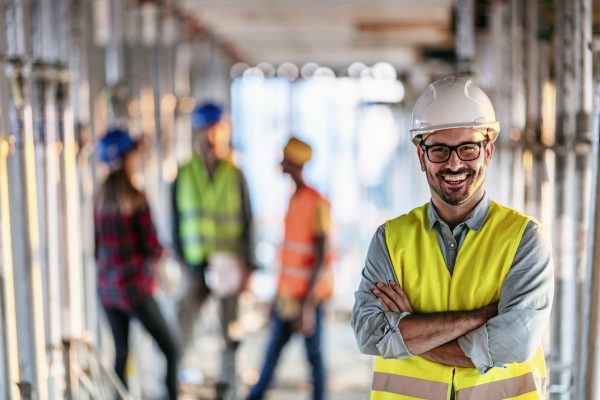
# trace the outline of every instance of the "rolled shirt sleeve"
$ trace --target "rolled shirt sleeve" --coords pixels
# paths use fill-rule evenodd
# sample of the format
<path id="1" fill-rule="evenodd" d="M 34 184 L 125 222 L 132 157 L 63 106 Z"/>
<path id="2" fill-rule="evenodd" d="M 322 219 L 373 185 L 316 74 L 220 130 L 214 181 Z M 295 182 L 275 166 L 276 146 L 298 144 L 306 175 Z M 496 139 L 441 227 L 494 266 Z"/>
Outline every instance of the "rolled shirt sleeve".
<path id="1" fill-rule="evenodd" d="M 385 312 L 372 292 L 377 282 L 388 282 L 392 280 L 397 281 L 387 248 L 385 240 L 385 225 L 381 225 L 377 230 L 371 242 L 362 274 L 362 278 L 358 289 L 355 293 L 355 301 L 352 313 L 351 322 L 359 349 L 366 354 L 381 356 L 385 358 L 406 358 L 411 356 L 404 342 L 398 327 L 399 321 L 410 313 L 404 312 Z"/>
<path id="2" fill-rule="evenodd" d="M 458 343 L 465 354 L 482 374 L 495 367 L 502 367 L 509 363 L 522 362 L 533 356 L 541 340 L 549 318 L 553 296 L 554 287 L 553 266 L 550 241 L 540 224 L 534 221 L 530 221 L 524 233 L 516 253 L 513 264 L 503 283 L 501 297 L 498 308 L 498 315 L 490 319 L 485 325 L 458 338 Z"/>

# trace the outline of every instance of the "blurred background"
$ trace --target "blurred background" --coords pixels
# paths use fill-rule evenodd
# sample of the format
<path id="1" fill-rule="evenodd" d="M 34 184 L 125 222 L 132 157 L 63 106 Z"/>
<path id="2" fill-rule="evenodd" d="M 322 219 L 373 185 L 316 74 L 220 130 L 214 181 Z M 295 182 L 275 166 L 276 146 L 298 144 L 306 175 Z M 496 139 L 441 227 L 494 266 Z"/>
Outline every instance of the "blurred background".
<path id="1" fill-rule="evenodd" d="M 556 270 L 555 303 L 544 343 L 549 371 L 550 399 L 599 399 L 600 251 L 597 181 L 600 50 L 600 3 L 590 0 L 159 0 L 3 0 L 0 15 L 0 155 L 0 399 L 111 399 L 114 378 L 110 372 L 114 350 L 96 294 L 92 212 L 96 187 L 106 172 L 93 155 L 96 142 L 112 124 L 126 127 L 136 138 L 144 138 L 143 171 L 135 178 L 147 192 L 161 241 L 170 246 L 170 187 L 180 166 L 192 152 L 190 114 L 197 104 L 209 100 L 224 104 L 231 130 L 221 143 L 247 177 L 255 223 L 257 271 L 241 301 L 240 323 L 244 339 L 238 355 L 242 395 L 257 379 L 267 338 L 269 304 L 274 295 L 278 245 L 282 238 L 284 217 L 293 185 L 279 168 L 284 144 L 292 133 L 314 146 L 314 159 L 306 168 L 306 180 L 330 199 L 332 205 L 335 294 L 327 306 L 324 346 L 329 378 L 328 391 L 332 399 L 368 398 L 373 358 L 359 354 L 348 320 L 369 242 L 378 225 L 429 200 L 429 192 L 409 138 L 412 104 L 429 82 L 449 74 L 469 77 L 490 95 L 502 128 L 486 187 L 492 199 L 538 218 L 552 235 Z M 217 309 L 213 300 L 206 305 L 197 327 L 194 351 L 184 354 L 182 363 L 191 373 L 181 391 L 190 398 L 210 398 L 218 364 L 219 334 Z M 138 399 L 160 399 L 163 361 L 150 337 L 134 326 L 128 370 L 131 397 Z M 307 399 L 311 390 L 300 340 L 285 352 L 270 399 Z M 160 267 L 160 306 L 172 324 L 185 273 L 173 258 Z"/>

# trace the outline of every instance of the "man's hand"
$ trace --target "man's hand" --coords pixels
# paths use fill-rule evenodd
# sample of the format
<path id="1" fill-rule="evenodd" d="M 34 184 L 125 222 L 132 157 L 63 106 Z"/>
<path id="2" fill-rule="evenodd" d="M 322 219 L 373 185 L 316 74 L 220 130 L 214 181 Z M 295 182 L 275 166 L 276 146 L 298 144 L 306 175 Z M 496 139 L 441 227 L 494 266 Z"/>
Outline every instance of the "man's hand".
<path id="1" fill-rule="evenodd" d="M 250 289 L 251 277 L 253 272 L 252 271 L 248 266 L 245 265 L 241 267 L 240 275 L 241 274 L 239 290 L 238 289 L 238 294 L 245 291 L 249 291 Z"/>
<path id="2" fill-rule="evenodd" d="M 302 305 L 302 307 L 296 326 L 298 332 L 305 336 L 311 336 L 314 332 L 316 320 L 316 306 L 309 302 Z"/>
<path id="3" fill-rule="evenodd" d="M 406 294 L 395 281 L 390 281 L 389 286 L 381 282 L 377 282 L 377 288 L 373 288 L 373 293 L 379 300 L 382 306 L 385 311 L 400 312 L 406 312 L 413 313 L 413 308 Z"/>
<path id="4" fill-rule="evenodd" d="M 467 357 L 462 350 L 455 339 L 422 354 L 421 357 L 431 361 L 446 365 L 462 367 L 473 368 L 474 366 L 470 358 Z"/>

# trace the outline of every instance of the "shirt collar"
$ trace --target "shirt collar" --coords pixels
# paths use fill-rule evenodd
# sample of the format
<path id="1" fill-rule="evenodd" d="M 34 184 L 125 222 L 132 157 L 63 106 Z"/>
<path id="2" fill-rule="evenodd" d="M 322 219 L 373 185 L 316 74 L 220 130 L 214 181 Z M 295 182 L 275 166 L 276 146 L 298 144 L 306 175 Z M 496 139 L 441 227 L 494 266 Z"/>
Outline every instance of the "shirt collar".
<path id="1" fill-rule="evenodd" d="M 489 211 L 490 207 L 490 200 L 488 195 L 485 192 L 483 197 L 470 214 L 462 223 L 466 224 L 468 228 L 475 231 L 479 231 L 484 223 Z M 431 201 L 430 201 L 428 206 L 429 224 L 430 231 L 436 223 L 441 220 Z"/>

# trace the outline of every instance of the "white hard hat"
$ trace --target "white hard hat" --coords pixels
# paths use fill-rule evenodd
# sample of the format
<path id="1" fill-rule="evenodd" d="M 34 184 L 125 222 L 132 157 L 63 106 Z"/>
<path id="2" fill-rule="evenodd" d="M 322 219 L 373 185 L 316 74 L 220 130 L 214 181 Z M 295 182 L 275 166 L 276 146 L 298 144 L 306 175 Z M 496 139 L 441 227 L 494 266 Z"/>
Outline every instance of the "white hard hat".
<path id="1" fill-rule="evenodd" d="M 413 109 L 412 120 L 411 139 L 416 145 L 427 138 L 431 134 L 440 130 L 454 128 L 468 128 L 485 129 L 491 142 L 495 140 L 500 130 L 491 101 L 483 91 L 469 80 L 457 77 L 447 77 L 431 83 L 428 87 L 418 98 Z"/>

